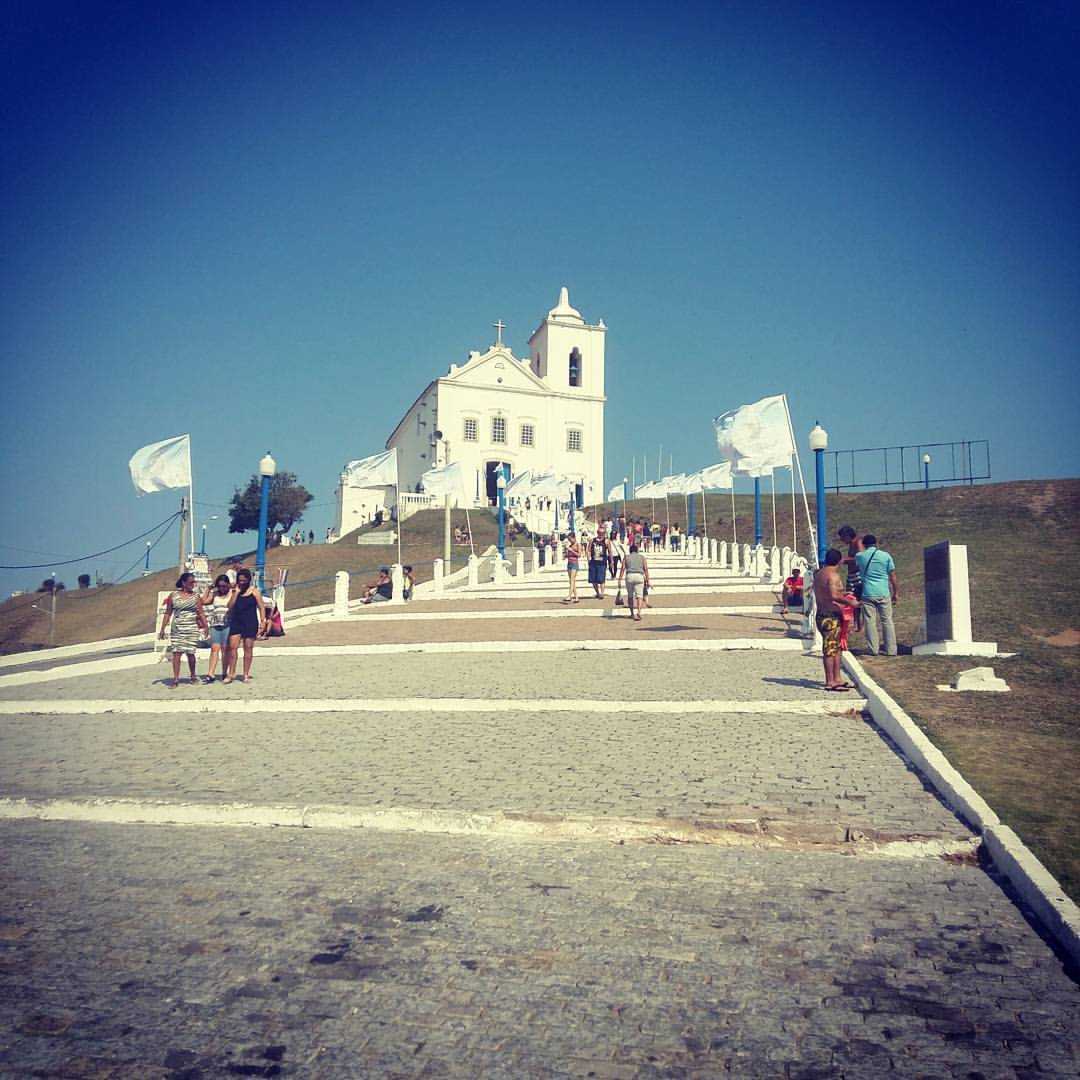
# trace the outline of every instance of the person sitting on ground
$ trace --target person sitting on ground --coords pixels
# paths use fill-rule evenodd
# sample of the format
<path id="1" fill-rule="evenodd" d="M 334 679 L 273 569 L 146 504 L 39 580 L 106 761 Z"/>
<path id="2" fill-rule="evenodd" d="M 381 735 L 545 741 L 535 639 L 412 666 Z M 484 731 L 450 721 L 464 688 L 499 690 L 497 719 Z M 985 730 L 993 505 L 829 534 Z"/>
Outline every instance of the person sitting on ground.
<path id="1" fill-rule="evenodd" d="M 813 585 L 817 610 L 815 622 L 822 637 L 822 652 L 826 691 L 847 691 L 854 689 L 853 684 L 843 681 L 841 671 L 843 624 L 842 611 L 843 607 L 855 607 L 858 603 L 850 593 L 846 592 L 837 569 L 842 560 L 841 551 L 831 548 L 826 555 L 825 564 L 815 573 Z"/>
<path id="2" fill-rule="evenodd" d="M 264 605 L 266 609 L 266 617 L 261 630 L 257 637 L 262 640 L 285 636 L 280 610 L 276 604 L 271 601 L 264 600 Z"/>
<path id="3" fill-rule="evenodd" d="M 393 590 L 392 580 L 388 569 L 384 567 L 379 570 L 377 580 L 365 587 L 365 592 L 363 598 L 363 604 L 392 600 Z"/>
<path id="4" fill-rule="evenodd" d="M 804 584 L 801 571 L 797 568 L 792 568 L 791 574 L 784 582 L 782 588 L 782 607 L 781 614 L 787 614 L 790 605 L 794 604 L 801 607 L 803 603 L 803 592 Z"/>

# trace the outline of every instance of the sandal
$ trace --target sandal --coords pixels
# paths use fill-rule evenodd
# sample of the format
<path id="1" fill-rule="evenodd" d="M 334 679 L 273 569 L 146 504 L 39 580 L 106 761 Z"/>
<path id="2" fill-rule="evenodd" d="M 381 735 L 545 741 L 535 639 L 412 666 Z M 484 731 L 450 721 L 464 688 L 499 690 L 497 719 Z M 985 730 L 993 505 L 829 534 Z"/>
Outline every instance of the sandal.
<path id="1" fill-rule="evenodd" d="M 224 684 L 228 684 L 234 681 L 232 676 L 227 676 L 222 679 Z"/>
<path id="2" fill-rule="evenodd" d="M 179 680 L 171 680 L 168 685 L 170 689 L 175 689 L 179 687 Z"/>

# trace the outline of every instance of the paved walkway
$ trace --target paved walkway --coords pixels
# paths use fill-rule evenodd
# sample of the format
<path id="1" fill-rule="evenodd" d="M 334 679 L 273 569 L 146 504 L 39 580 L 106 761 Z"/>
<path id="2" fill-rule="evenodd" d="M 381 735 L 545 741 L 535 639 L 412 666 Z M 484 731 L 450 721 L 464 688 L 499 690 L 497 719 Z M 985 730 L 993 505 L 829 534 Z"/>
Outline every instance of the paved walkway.
<path id="1" fill-rule="evenodd" d="M 603 618 L 550 618 L 544 594 L 563 587 L 554 573 L 504 607 L 473 594 L 289 632 L 287 650 L 260 649 L 253 683 L 166 689 L 158 665 L 17 685 L 0 680 L 0 1077 L 687 1077 L 1076 1076 L 1080 995 L 1057 958 L 975 856 L 973 836 L 860 713 L 858 699 L 820 691 L 820 660 L 792 651 L 716 651 L 727 615 L 700 614 L 706 630 L 672 632 L 664 649 L 636 647 L 638 624 Z M 640 628 L 672 622 L 662 605 L 724 608 L 746 583 L 703 572 L 712 590 L 675 593 L 687 563 L 656 557 L 657 604 Z M 400 640 L 400 627 L 442 644 L 443 652 L 329 655 L 321 642 Z M 612 625 L 627 635 L 625 648 L 584 652 L 576 644 Z M 518 652 L 469 652 L 478 623 L 487 642 L 513 636 Z M 752 621 L 785 638 L 785 621 L 762 609 Z M 771 595 L 741 593 L 743 606 L 769 607 Z"/>

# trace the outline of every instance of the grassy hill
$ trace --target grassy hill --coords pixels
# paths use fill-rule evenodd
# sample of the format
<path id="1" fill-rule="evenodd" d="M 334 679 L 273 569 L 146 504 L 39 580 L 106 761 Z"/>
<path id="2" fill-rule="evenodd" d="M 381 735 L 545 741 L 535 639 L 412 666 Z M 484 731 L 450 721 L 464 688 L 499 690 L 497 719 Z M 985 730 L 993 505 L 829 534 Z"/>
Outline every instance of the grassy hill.
<path id="1" fill-rule="evenodd" d="M 868 659 L 867 669 L 895 696 L 999 813 L 1017 831 L 1074 895 L 1080 897 L 1080 713 L 1080 644 L 1080 616 L 1067 583 L 1080 514 L 1080 480 L 1058 480 L 891 492 L 829 494 L 827 510 L 831 535 L 844 523 L 874 534 L 896 560 L 901 593 L 896 619 L 903 657 Z M 943 540 L 968 544 L 975 639 L 994 641 L 1017 656 L 990 662 L 1012 687 L 1010 694 L 948 694 L 936 691 L 959 671 L 986 661 L 910 656 L 910 648 L 923 617 L 922 548 Z M 171 587 L 176 577 L 171 570 L 110 588 L 62 592 L 57 601 L 56 644 L 66 644 L 150 631 L 157 590 Z M 274 549 L 267 555 L 270 575 L 283 565 L 290 569 L 289 607 L 330 601 L 334 571 L 351 570 L 354 596 L 381 566 L 394 561 L 395 547 L 359 546 L 354 533 L 337 544 Z M 47 606 L 47 596 L 23 596 L 0 605 L 0 652 L 40 648 L 48 641 L 48 619 L 31 608 L 31 602 Z M 404 523 L 402 558 L 416 567 L 419 581 L 431 577 L 430 559 L 442 556 L 443 517 L 441 511 L 423 511 Z M 712 495 L 707 501 L 709 535 L 731 539 L 731 497 Z M 498 527 L 492 515 L 479 510 L 471 515 L 477 550 L 495 542 Z M 750 496 L 737 496 L 735 525 L 740 541 L 753 540 L 753 508 Z M 792 524 L 791 498 L 777 499 L 776 535 L 780 544 L 790 543 Z M 650 500 L 630 502 L 630 516 L 648 517 L 654 510 Z M 805 551 L 806 519 L 800 500 L 795 519 L 801 547 Z M 765 500 L 764 529 L 766 544 L 773 541 L 771 500 Z M 682 498 L 670 503 L 671 520 L 687 525 Z M 695 498 L 698 531 L 703 522 L 701 496 Z M 454 524 L 464 524 L 464 512 L 454 512 Z M 253 553 L 244 552 L 240 560 L 251 566 Z M 457 547 L 454 554 L 463 561 L 468 549 Z M 655 505 L 658 518 L 664 519 L 663 501 Z"/>
<path id="2" fill-rule="evenodd" d="M 157 592 L 173 588 L 178 574 L 174 568 L 121 584 L 83 590 L 65 590 L 57 594 L 55 645 L 66 645 L 151 632 L 153 628 Z M 365 583 L 373 581 L 379 568 L 397 560 L 396 545 L 357 545 L 360 534 L 390 534 L 394 527 L 388 524 L 376 529 L 369 527 L 351 533 L 337 543 L 271 548 L 267 554 L 267 582 L 276 580 L 279 568 L 289 569 L 287 608 L 297 608 L 332 601 L 334 575 L 339 569 L 351 572 L 350 595 L 359 596 Z M 50 601 L 48 595 L 34 594 L 10 598 L 0 605 L 0 654 L 47 648 L 49 641 L 49 618 L 31 605 L 48 611 Z M 431 580 L 431 561 L 443 555 L 444 511 L 421 511 L 406 521 L 402 530 L 402 560 L 414 566 L 417 581 Z M 497 521 L 491 513 L 481 510 L 469 512 L 477 553 L 497 542 Z M 248 548 L 210 561 L 215 572 L 237 563 L 254 568 L 255 552 Z M 470 550 L 467 545 L 453 547 L 453 570 L 463 566 Z M 465 512 L 452 512 L 452 527 L 466 524 Z M 526 544 L 525 538 L 507 542 L 509 547 Z"/>

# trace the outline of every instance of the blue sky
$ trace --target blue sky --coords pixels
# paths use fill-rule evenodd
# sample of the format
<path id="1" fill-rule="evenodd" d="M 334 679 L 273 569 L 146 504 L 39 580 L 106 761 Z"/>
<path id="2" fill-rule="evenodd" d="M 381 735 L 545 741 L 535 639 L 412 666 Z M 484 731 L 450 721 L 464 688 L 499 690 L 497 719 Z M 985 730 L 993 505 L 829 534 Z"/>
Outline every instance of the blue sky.
<path id="1" fill-rule="evenodd" d="M 377 450 L 425 382 L 493 339 L 496 318 L 518 353 L 564 283 L 587 320 L 608 322 L 607 484 L 663 442 L 678 472 L 715 460 L 711 416 L 768 394 L 787 392 L 799 440 L 820 417 L 836 448 L 990 438 L 995 480 L 1076 475 L 1080 306 L 1080 9 L 1071 3 L 749 3 L 589 4 L 562 10 L 511 5 L 161 4 L 10 3 L 3 14 L 0 341 L 3 369 L 3 565 L 35 563 L 101 549 L 147 529 L 176 506 L 172 493 L 135 498 L 125 464 L 137 446 L 186 430 L 193 434 L 197 525 L 209 521 L 210 550 L 225 554 L 254 540 L 226 536 L 224 507 L 267 448 L 316 495 L 305 523 L 321 535 L 333 517 L 333 485 L 342 462 Z M 71 587 L 80 569 L 115 577 L 138 558 L 142 543 L 84 566 L 59 568 Z M 42 580 L 37 571 L 0 571 L 4 591 Z M 155 550 L 155 566 L 176 559 L 173 540 Z"/>

